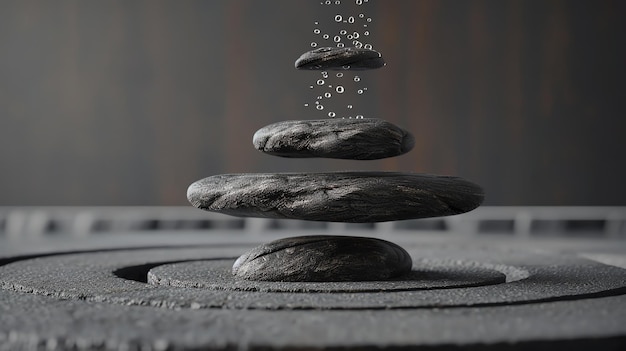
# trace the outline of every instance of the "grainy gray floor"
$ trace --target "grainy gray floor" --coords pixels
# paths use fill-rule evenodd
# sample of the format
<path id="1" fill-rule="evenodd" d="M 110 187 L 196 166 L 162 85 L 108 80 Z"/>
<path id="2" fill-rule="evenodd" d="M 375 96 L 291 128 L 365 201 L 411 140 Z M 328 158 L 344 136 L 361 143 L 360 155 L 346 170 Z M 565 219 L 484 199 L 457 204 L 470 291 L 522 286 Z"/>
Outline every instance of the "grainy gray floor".
<path id="1" fill-rule="evenodd" d="M 626 270 L 618 267 L 626 253 L 626 244 L 621 241 L 528 241 L 476 238 L 471 240 L 430 235 L 393 235 L 384 237 L 403 246 L 413 257 L 415 270 L 425 278 L 391 282 L 293 283 L 241 282 L 228 274 L 228 266 L 239 254 L 262 242 L 271 241 L 285 233 L 242 235 L 232 232 L 155 235 L 123 235 L 94 237 L 69 241 L 60 239 L 28 244 L 4 241 L 0 247 L 0 350 L 69 349 L 152 350 L 290 348 L 410 348 L 418 346 L 446 349 L 452 346 L 470 350 L 495 349 L 619 349 L 626 346 Z"/>

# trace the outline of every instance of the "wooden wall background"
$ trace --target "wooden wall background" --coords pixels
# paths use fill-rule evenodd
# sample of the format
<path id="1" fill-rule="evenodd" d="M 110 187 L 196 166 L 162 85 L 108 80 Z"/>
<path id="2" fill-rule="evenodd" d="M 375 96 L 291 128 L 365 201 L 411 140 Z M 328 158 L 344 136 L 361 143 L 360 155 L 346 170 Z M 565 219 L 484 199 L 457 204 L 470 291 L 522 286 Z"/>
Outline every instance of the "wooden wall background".
<path id="1" fill-rule="evenodd" d="M 372 41 L 388 62 L 387 68 L 363 74 L 370 88 L 367 97 L 358 102 L 370 117 L 385 118 L 412 131 L 418 140 L 414 150 L 403 156 L 381 161 L 287 160 L 264 155 L 251 148 L 252 133 L 262 126 L 279 120 L 322 117 L 302 107 L 312 97 L 308 87 L 318 73 L 295 71 L 293 61 L 310 47 L 315 21 L 335 14 L 316 0 L 110 1 L 41 1 L 4 0 L 0 6 L 0 205 L 184 205 L 187 186 L 194 180 L 217 173 L 271 171 L 298 171 L 360 169 L 384 169 L 461 175 L 484 186 L 490 205 L 626 205 L 625 137 L 626 133 L 626 74 L 626 1 L 529 0 L 525 1 L 501 0 L 371 0 L 365 11 L 372 19 Z"/>

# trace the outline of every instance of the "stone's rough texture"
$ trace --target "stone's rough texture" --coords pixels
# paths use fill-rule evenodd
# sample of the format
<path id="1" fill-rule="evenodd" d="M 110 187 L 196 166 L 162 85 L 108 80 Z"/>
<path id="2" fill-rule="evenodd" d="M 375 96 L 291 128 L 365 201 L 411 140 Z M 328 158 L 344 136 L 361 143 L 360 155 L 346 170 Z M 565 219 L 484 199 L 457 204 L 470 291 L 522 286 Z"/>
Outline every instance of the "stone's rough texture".
<path id="1" fill-rule="evenodd" d="M 263 244 L 240 256 L 234 264 L 232 270 L 234 275 L 243 279 L 265 281 L 300 281 L 304 282 L 343 281 L 368 281 L 385 280 L 409 273 L 412 267 L 412 259 L 406 251 L 397 245 L 387 241 L 373 238 L 368 238 L 344 236 L 321 236 L 310 236 L 286 238 Z"/>
<path id="2" fill-rule="evenodd" d="M 331 172 L 323 173 L 228 174 L 212 176 L 193 183 L 188 189 L 187 196 L 193 206 L 205 210 L 246 217 L 284 218 L 322 221 L 363 223 L 401 220 L 452 215 L 467 212 L 479 206 L 483 199 L 483 191 L 479 186 L 458 177 L 392 172 Z"/>
<path id="3" fill-rule="evenodd" d="M 374 50 L 352 47 L 343 48 L 331 47 L 323 47 L 305 53 L 296 60 L 295 65 L 296 69 L 323 70 L 359 70 L 376 69 L 384 66 L 385 62 L 380 53 Z"/>
<path id="4" fill-rule="evenodd" d="M 255 148 L 265 153 L 278 156 L 306 158 L 313 157 L 364 160 L 378 159 L 400 155 L 410 151 L 414 145 L 414 138 L 409 132 L 389 122 L 378 119 L 325 119 L 319 120 L 284 121 L 272 124 L 259 129 L 254 135 L 253 142 Z"/>

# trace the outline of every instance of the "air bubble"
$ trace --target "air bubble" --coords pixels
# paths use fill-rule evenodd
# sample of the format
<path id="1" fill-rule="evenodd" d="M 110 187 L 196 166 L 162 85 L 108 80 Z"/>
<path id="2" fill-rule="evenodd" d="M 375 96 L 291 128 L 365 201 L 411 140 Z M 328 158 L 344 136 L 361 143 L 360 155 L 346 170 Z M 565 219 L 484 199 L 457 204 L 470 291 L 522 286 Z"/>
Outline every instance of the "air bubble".
<path id="1" fill-rule="evenodd" d="M 344 44 L 342 43 L 337 43 L 337 47 L 342 48 L 344 47 Z"/>
<path id="2" fill-rule="evenodd" d="M 352 23 L 351 24 L 355 22 L 355 18 L 353 16 L 349 16 L 351 17 L 348 17 L 348 23 Z"/>
<path id="3" fill-rule="evenodd" d="M 365 44 L 364 48 L 366 49 L 370 49 L 371 50 L 372 49 L 372 45 L 370 44 Z"/>
<path id="4" fill-rule="evenodd" d="M 358 115 L 357 114 L 356 119 L 363 119 L 364 118 L 363 115 Z"/>
<path id="5" fill-rule="evenodd" d="M 353 38 L 353 36 L 352 35 L 348 35 L 347 38 L 348 40 L 352 40 Z"/>
<path id="6" fill-rule="evenodd" d="M 339 72 L 341 73 L 337 73 L 336 76 L 339 78 L 343 77 L 343 73 Z"/>
<path id="7" fill-rule="evenodd" d="M 311 84 L 309 88 L 312 89 L 315 87 L 312 85 Z"/>
<path id="8" fill-rule="evenodd" d="M 371 22 L 372 20 L 369 16 L 366 20 L 367 22 Z"/>
<path id="9" fill-rule="evenodd" d="M 340 15 L 338 13 L 335 17 L 335 21 L 337 22 L 341 22 L 343 19 L 344 18 Z"/>
<path id="10" fill-rule="evenodd" d="M 363 0 L 356 0 L 355 3 L 356 1 L 356 5 L 362 5 L 363 4 Z"/>
<path id="11" fill-rule="evenodd" d="M 323 37 L 325 39 L 329 39 L 330 35 L 329 37 L 329 34 L 324 34 Z"/>
<path id="12" fill-rule="evenodd" d="M 360 18 L 364 18 L 364 14 L 362 13 L 361 13 L 357 16 Z"/>
<path id="13" fill-rule="evenodd" d="M 335 1 L 335 4 L 338 5 L 341 3 L 339 0 Z"/>
<path id="14" fill-rule="evenodd" d="M 368 36 L 370 34 L 369 31 L 365 31 L 363 34 L 366 36 Z"/>
<path id="15" fill-rule="evenodd" d="M 342 86 L 337 86 L 336 88 L 336 92 L 340 94 L 344 93 L 344 87 Z"/>
<path id="16" fill-rule="evenodd" d="M 331 3 L 331 0 L 326 0 L 325 4 L 326 3 L 328 5 L 332 4 Z"/>
<path id="17" fill-rule="evenodd" d="M 352 109 L 354 107 L 351 105 L 347 105 L 348 110 L 349 109 Z"/>
<path id="18" fill-rule="evenodd" d="M 317 43 L 315 42 L 311 42 L 310 46 L 311 44 L 311 48 L 312 46 L 313 48 L 317 47 Z"/>
<path id="19" fill-rule="evenodd" d="M 333 95 L 329 92 L 326 92 L 324 95 L 324 97 L 329 98 Z"/>
<path id="20" fill-rule="evenodd" d="M 323 110 L 324 108 L 324 106 L 320 104 L 321 105 L 317 105 L 316 108 L 319 110 Z"/>
<path id="21" fill-rule="evenodd" d="M 335 36 L 333 40 L 338 43 L 339 42 L 341 41 L 341 37 L 337 35 L 338 36 Z"/>
<path id="22" fill-rule="evenodd" d="M 320 94 L 318 97 L 317 95 L 317 100 L 319 100 L 323 99 L 323 98 Z M 318 101 L 317 103 L 319 103 Z"/>
<path id="23" fill-rule="evenodd" d="M 305 103 L 304 106 L 307 107 L 310 105 L 307 103 Z"/>
<path id="24" fill-rule="evenodd" d="M 317 81 L 317 85 L 324 85 L 325 83 L 326 82 L 322 79 L 320 79 Z"/>
<path id="25" fill-rule="evenodd" d="M 347 33 L 348 32 L 344 29 L 345 30 L 340 30 L 340 34 L 342 35 L 346 35 Z"/>
<path id="26" fill-rule="evenodd" d="M 360 94 L 358 95 L 363 94 L 364 91 L 362 89 L 358 89 L 360 90 L 357 90 L 357 94 Z"/>
<path id="27" fill-rule="evenodd" d="M 354 46 L 360 49 L 361 48 L 363 47 L 363 43 L 357 40 L 356 39 L 353 43 Z"/>
<path id="28" fill-rule="evenodd" d="M 352 38 L 358 39 L 360 36 L 358 32 L 353 32 L 352 36 L 354 37 Z"/>
<path id="29" fill-rule="evenodd" d="M 314 33 L 316 34 L 320 34 L 321 30 L 320 32 L 320 29 L 314 29 Z"/>
<path id="30" fill-rule="evenodd" d="M 329 117 L 334 118 L 336 116 L 335 112 L 329 112 L 328 115 Z"/>
<path id="31" fill-rule="evenodd" d="M 361 80 L 359 76 L 355 76 L 354 79 L 355 82 L 359 82 Z"/>
<path id="32" fill-rule="evenodd" d="M 326 71 L 322 71 L 321 74 L 323 77 L 324 78 L 328 78 L 328 72 Z"/>

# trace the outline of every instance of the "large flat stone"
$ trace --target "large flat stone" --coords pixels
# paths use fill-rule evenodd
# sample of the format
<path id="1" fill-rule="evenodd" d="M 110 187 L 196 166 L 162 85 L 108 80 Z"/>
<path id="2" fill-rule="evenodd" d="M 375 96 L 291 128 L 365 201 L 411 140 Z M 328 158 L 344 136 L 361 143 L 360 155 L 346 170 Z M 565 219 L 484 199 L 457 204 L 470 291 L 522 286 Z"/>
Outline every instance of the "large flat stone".
<path id="1" fill-rule="evenodd" d="M 318 157 L 329 158 L 363 160 L 370 160 L 391 157 L 403 154 L 411 150 L 414 145 L 414 138 L 409 132 L 389 122 L 379 119 L 331 119 L 283 121 L 266 126 L 260 129 L 254 134 L 253 143 L 256 149 L 265 153 L 281 157 L 304 158 Z"/>
<path id="2" fill-rule="evenodd" d="M 378 222 L 444 216 L 463 213 L 478 207 L 483 199 L 483 191 L 479 186 L 458 177 L 392 172 L 331 172 L 329 173 L 276 173 L 228 174 L 212 176 L 195 182 L 188 188 L 187 197 L 194 206 L 204 210 L 245 217 L 281 218 L 337 222 Z"/>
<path id="3" fill-rule="evenodd" d="M 350 47 L 341 48 L 333 47 L 322 47 L 302 54 L 296 61 L 294 66 L 298 69 L 319 70 L 361 70 L 376 69 L 384 66 L 385 62 L 381 54 L 376 51 L 369 49 Z"/>

